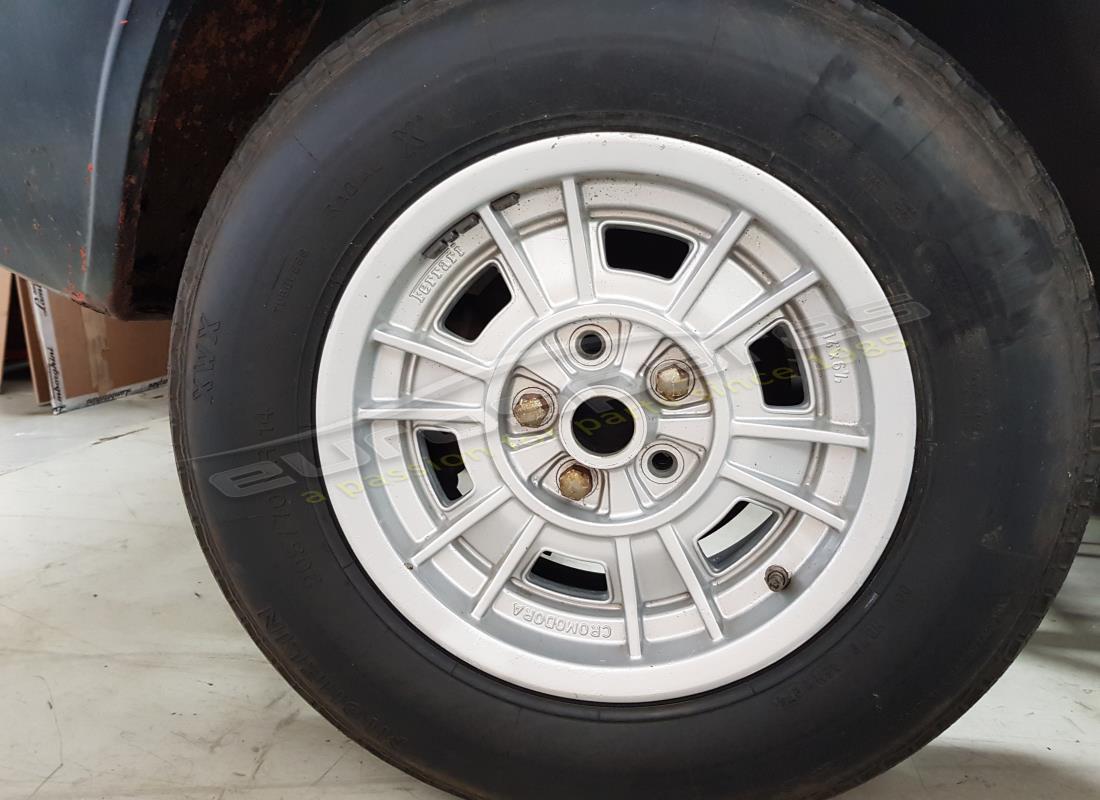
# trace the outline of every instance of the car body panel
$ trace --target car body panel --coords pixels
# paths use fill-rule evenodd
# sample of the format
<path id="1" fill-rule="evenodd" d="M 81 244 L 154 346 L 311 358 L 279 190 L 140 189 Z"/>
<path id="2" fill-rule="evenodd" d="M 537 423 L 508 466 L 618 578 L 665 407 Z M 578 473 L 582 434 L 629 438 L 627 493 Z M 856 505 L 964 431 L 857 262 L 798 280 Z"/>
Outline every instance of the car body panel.
<path id="1" fill-rule="evenodd" d="M 5 109 L 0 127 L 0 263 L 101 310 L 109 309 L 117 262 L 120 226 L 135 119 L 145 77 L 171 0 L 109 0 L 73 3 L 62 0 L 34 0 L 6 4 L 0 32 L 0 108 Z"/>
<path id="2" fill-rule="evenodd" d="M 65 0 L 9 0 L 0 29 L 0 212 L 0 264 L 65 293 L 84 305 L 125 319 L 171 316 L 177 284 L 198 219 L 232 153 L 276 93 L 315 56 L 381 7 L 385 0 L 119 0 L 73 3 Z M 992 15 L 985 0 L 883 0 L 882 5 L 904 17 L 946 48 L 992 92 L 1033 143 L 1066 200 L 1093 265 L 1100 265 L 1100 196 L 1092 188 L 1100 169 L 1100 149 L 1093 146 L 1100 128 L 1100 59 L 1093 44 L 1100 38 L 1100 2 L 1004 0 Z"/>

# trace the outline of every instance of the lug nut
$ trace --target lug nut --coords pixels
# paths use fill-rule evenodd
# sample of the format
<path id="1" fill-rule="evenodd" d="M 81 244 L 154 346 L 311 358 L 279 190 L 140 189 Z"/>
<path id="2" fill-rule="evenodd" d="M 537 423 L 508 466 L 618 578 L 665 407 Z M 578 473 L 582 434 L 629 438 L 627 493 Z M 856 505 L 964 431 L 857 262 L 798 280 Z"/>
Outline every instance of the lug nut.
<path id="1" fill-rule="evenodd" d="M 657 394 L 662 398 L 669 401 L 679 401 L 688 396 L 692 389 L 693 379 L 691 372 L 683 363 L 675 361 L 669 361 L 658 366 L 654 373 L 654 388 Z"/>
<path id="2" fill-rule="evenodd" d="M 543 393 L 536 391 L 529 391 L 522 394 L 516 401 L 512 409 L 514 418 L 521 426 L 532 429 L 541 427 L 548 421 L 552 412 L 552 405 L 550 401 Z"/>
<path id="3" fill-rule="evenodd" d="M 788 588 L 791 582 L 791 575 L 786 569 L 780 566 L 772 566 L 767 569 L 765 576 L 765 580 L 769 589 L 774 592 L 781 592 Z"/>
<path id="4" fill-rule="evenodd" d="M 582 501 L 592 493 L 594 486 L 594 480 L 592 472 L 586 467 L 579 464 L 573 464 L 561 473 L 558 480 L 560 493 L 567 499 L 577 502 Z"/>

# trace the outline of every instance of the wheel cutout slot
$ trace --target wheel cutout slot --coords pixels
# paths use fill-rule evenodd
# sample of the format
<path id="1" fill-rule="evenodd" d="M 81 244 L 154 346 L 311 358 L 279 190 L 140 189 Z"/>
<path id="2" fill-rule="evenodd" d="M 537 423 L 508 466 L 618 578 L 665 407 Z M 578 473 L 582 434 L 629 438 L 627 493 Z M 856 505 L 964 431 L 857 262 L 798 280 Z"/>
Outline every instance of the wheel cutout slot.
<path id="1" fill-rule="evenodd" d="M 793 331 L 787 323 L 781 322 L 772 327 L 749 346 L 749 351 L 758 376 L 765 405 L 777 408 L 799 408 L 807 405 L 807 392 L 802 361 L 796 348 Z"/>
<path id="2" fill-rule="evenodd" d="M 447 331 L 464 340 L 472 342 L 478 339 L 488 325 L 512 301 L 512 294 L 499 269 L 495 264 L 491 264 L 478 273 L 466 286 L 460 295 L 453 303 L 443 319 L 443 326 Z"/>
<path id="3" fill-rule="evenodd" d="M 747 501 L 739 501 L 731 509 L 713 528 L 698 540 L 698 547 L 711 568 L 718 572 L 724 571 L 755 546 L 773 527 L 778 518 L 777 513 L 763 506 Z"/>
<path id="4" fill-rule="evenodd" d="M 582 599 L 604 601 L 610 599 L 609 587 L 606 569 L 602 564 L 574 558 L 548 550 L 542 552 L 532 565 L 528 573 L 527 580 L 534 585 L 561 594 Z"/>
<path id="5" fill-rule="evenodd" d="M 683 267 L 691 250 L 690 243 L 678 237 L 661 232 L 642 228 L 622 226 L 606 226 L 603 232 L 605 260 L 610 269 L 642 273 L 664 280 L 672 280 Z"/>
<path id="6" fill-rule="evenodd" d="M 468 494 L 473 486 L 455 435 L 449 431 L 439 430 L 419 430 L 417 434 L 417 439 L 426 471 L 433 487 L 441 502 L 445 505 L 453 504 Z"/>

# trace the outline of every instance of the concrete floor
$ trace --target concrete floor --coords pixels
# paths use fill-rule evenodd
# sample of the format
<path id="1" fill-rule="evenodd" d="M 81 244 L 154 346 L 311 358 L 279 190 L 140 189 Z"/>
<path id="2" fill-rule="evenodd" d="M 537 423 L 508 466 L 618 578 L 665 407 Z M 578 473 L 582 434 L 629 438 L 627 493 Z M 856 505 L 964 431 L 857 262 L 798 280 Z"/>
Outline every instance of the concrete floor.
<path id="1" fill-rule="evenodd" d="M 0 399 L 0 798 L 370 798 L 374 800 L 446 797 L 373 758 L 341 735 L 289 690 L 239 627 L 209 575 L 187 520 L 174 471 L 164 396 L 132 398 L 54 418 L 34 406 L 27 385 L 15 383 Z M 1085 548 L 1043 628 L 1005 678 L 971 712 L 940 739 L 895 770 L 847 796 L 848 800 L 926 800 L 931 798 L 1031 800 L 1100 798 L 1100 525 L 1095 519 Z"/>

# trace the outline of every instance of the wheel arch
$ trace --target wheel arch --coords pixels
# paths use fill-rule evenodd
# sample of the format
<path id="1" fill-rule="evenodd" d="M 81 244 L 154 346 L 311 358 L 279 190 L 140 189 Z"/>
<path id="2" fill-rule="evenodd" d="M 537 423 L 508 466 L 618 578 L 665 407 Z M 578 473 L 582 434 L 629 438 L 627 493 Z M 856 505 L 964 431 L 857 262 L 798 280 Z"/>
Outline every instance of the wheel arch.
<path id="1" fill-rule="evenodd" d="M 113 285 L 108 306 L 111 313 L 124 318 L 170 317 L 183 265 L 198 221 L 218 179 L 245 135 L 275 95 L 290 81 L 321 16 L 323 0 L 274 0 L 262 4 L 247 0 L 173 0 L 147 68 L 129 146 L 127 175 L 121 203 Z"/>
<path id="2" fill-rule="evenodd" d="M 170 317 L 186 255 L 205 204 L 238 145 L 278 91 L 330 45 L 387 4 L 386 0 L 278 0 L 260 5 L 250 0 L 175 0 L 170 11 L 183 21 L 166 33 L 168 58 L 150 64 L 130 148 L 128 178 L 122 209 L 111 312 L 125 318 Z M 1100 172 L 1100 153 L 1094 146 L 1095 131 L 1100 130 L 1100 95 L 1090 89 L 1100 83 L 1100 62 L 1092 45 L 1100 35 L 1100 7 L 1067 0 L 1053 0 L 1036 13 L 1030 0 L 1007 0 L 993 18 L 981 3 L 957 3 L 946 0 L 883 0 L 882 6 L 904 18 L 946 49 L 995 96 L 1034 146 L 1064 196 L 1096 274 L 1100 261 L 1100 200 L 1092 189 L 1092 176 Z"/>

